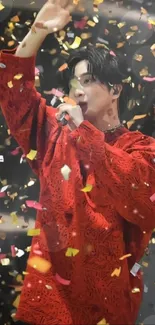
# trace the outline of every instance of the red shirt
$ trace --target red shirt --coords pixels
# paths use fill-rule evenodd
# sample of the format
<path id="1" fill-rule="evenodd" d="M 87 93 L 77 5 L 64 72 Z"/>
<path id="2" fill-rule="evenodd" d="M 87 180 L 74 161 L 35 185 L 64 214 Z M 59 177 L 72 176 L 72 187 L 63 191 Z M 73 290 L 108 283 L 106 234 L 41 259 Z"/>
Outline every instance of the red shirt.
<path id="1" fill-rule="evenodd" d="M 36 90 L 34 84 L 35 57 L 27 58 L 20 58 L 13 56 L 14 52 L 2 51 L 0 59 L 0 104 L 8 126 L 12 135 L 20 145 L 26 156 L 32 149 L 37 150 L 37 158 L 32 161 L 28 159 L 29 164 L 40 180 L 40 202 L 46 210 L 37 211 L 36 228 L 41 230 L 40 235 L 33 237 L 29 260 L 36 255 L 35 250 L 36 244 L 41 253 L 41 257 L 50 262 L 51 266 L 48 272 L 42 273 L 33 267 L 28 266 L 20 301 L 16 317 L 24 322 L 41 325 L 71 324 L 76 325 L 94 325 L 98 323 L 114 325 L 133 325 L 137 317 L 143 293 L 142 275 L 140 271 L 134 277 L 130 272 L 134 264 L 140 260 L 149 241 L 152 231 L 155 226 L 155 202 L 149 198 L 155 193 L 155 142 L 153 138 L 144 135 L 139 132 L 131 132 L 123 127 L 112 135 L 101 132 L 86 120 L 77 129 L 72 132 L 66 127 L 58 126 L 55 116 L 55 109 L 46 105 L 46 102 Z M 69 180 L 65 181 L 60 169 L 66 164 L 71 170 Z M 66 256 L 69 247 L 77 250 L 75 256 Z M 92 184 L 92 190 L 86 193 L 81 190 L 88 184 Z M 59 283 L 62 278 L 69 281 L 63 284 Z M 21 79 L 14 78 L 18 74 L 22 75 Z M 127 254 L 132 254 L 125 258 L 120 258 Z M 135 292 L 135 288 L 140 289 Z"/>

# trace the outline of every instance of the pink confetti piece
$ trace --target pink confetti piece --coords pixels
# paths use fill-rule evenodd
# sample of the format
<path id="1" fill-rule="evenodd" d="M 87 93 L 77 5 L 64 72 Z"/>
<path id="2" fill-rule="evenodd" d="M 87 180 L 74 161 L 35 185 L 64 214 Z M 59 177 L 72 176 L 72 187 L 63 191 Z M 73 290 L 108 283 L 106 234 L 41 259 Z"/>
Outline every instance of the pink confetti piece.
<path id="1" fill-rule="evenodd" d="M 42 251 L 41 253 L 39 245 L 40 244 L 36 243 L 33 245 L 33 251 L 36 255 L 40 255 L 41 257 L 42 253 Z"/>
<path id="2" fill-rule="evenodd" d="M 37 210 L 41 210 L 42 211 L 43 209 L 47 209 L 45 208 L 43 208 L 42 204 L 41 204 L 38 202 L 30 200 L 28 200 L 27 199 L 26 204 L 29 208 L 33 208 Z"/>
<path id="3" fill-rule="evenodd" d="M 155 200 L 155 192 L 150 198 L 150 199 L 153 203 Z"/>
<path id="4" fill-rule="evenodd" d="M 0 198 L 2 198 L 6 196 L 6 193 L 4 192 L 0 192 Z"/>
<path id="5" fill-rule="evenodd" d="M 35 76 L 38 76 L 36 75 L 40 74 L 40 70 L 36 67 L 35 68 Z"/>
<path id="6" fill-rule="evenodd" d="M 110 55 L 115 56 L 117 55 L 112 51 L 110 51 Z"/>
<path id="7" fill-rule="evenodd" d="M 71 281 L 69 280 L 63 279 L 60 275 L 56 274 L 55 277 L 56 280 L 60 283 L 64 285 L 70 285 Z"/>
<path id="8" fill-rule="evenodd" d="M 19 154 L 20 148 L 21 147 L 17 147 L 15 150 L 11 151 L 11 155 L 15 155 L 14 156 Z"/>
<path id="9" fill-rule="evenodd" d="M 15 245 L 11 245 L 11 251 L 12 257 L 16 257 L 16 252 Z"/>
<path id="10" fill-rule="evenodd" d="M 6 258 L 6 254 L 0 254 L 0 260 Z"/>
<path id="11" fill-rule="evenodd" d="M 87 22 L 85 18 L 84 18 L 80 21 L 78 21 L 74 22 L 74 27 L 76 28 L 83 29 L 86 25 Z"/>
<path id="12" fill-rule="evenodd" d="M 56 96 L 57 97 L 63 97 L 64 95 L 65 94 L 57 89 L 54 88 L 49 91 L 44 91 L 45 94 L 51 95 L 52 94 Z"/>
<path id="13" fill-rule="evenodd" d="M 143 80 L 150 82 L 151 82 L 155 81 L 155 77 L 144 77 Z"/>

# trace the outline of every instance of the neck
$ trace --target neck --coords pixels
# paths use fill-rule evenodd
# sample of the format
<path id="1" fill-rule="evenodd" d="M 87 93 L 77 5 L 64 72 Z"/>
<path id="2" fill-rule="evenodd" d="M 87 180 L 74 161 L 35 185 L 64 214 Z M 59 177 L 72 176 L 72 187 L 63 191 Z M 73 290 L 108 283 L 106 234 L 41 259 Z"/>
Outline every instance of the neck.
<path id="1" fill-rule="evenodd" d="M 118 115 L 118 110 L 117 110 L 113 108 L 109 108 L 105 113 L 102 112 L 99 116 L 98 115 L 94 121 L 93 119 L 93 125 L 98 129 L 102 131 L 107 131 L 116 127 L 121 123 L 119 118 Z"/>

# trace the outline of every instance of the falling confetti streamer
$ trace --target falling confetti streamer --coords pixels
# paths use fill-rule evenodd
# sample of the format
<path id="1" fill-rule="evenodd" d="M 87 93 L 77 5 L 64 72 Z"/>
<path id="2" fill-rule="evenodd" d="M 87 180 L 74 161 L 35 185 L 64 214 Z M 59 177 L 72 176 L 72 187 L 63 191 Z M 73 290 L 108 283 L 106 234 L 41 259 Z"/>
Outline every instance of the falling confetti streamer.
<path id="1" fill-rule="evenodd" d="M 57 275 L 56 273 L 55 278 L 60 284 L 68 286 L 69 284 L 70 286 L 71 281 L 69 280 L 63 279 L 58 273 Z"/>

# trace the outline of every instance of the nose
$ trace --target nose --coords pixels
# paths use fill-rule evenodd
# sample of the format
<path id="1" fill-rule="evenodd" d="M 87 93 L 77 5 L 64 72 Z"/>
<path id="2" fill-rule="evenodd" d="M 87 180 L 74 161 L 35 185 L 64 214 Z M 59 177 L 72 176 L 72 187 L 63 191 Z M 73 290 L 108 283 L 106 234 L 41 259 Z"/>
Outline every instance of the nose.
<path id="1" fill-rule="evenodd" d="M 83 97 L 84 95 L 84 91 L 82 89 L 76 88 L 74 91 L 74 95 L 76 99 L 77 97 L 77 99 Z"/>

